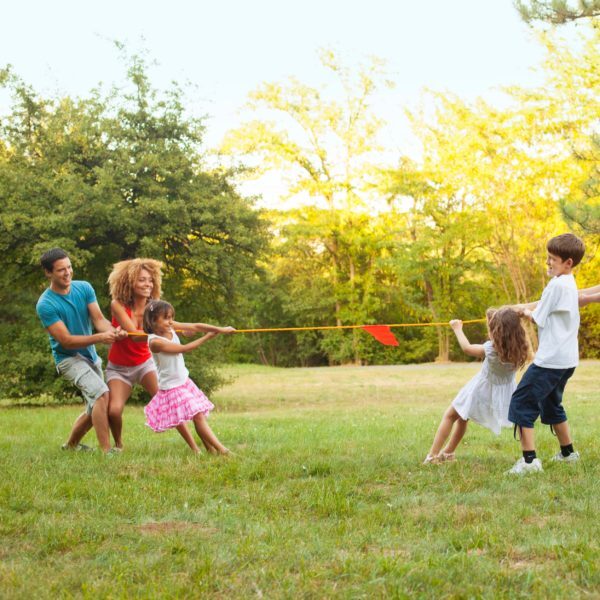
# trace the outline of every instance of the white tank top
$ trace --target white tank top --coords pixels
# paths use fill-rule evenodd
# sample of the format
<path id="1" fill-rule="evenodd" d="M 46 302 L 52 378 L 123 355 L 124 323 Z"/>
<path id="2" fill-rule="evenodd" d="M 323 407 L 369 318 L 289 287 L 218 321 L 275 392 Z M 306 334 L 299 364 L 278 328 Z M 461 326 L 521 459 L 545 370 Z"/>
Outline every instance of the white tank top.
<path id="1" fill-rule="evenodd" d="M 168 390 L 183 385 L 188 378 L 189 372 L 185 365 L 182 353 L 173 354 L 175 353 L 157 352 L 159 353 L 151 352 L 157 367 L 159 387 L 160 390 Z M 172 329 L 172 339 L 170 340 L 164 337 L 153 334 L 148 334 L 148 344 L 155 338 L 162 339 L 168 342 L 180 345 L 180 341 L 176 333 Z"/>

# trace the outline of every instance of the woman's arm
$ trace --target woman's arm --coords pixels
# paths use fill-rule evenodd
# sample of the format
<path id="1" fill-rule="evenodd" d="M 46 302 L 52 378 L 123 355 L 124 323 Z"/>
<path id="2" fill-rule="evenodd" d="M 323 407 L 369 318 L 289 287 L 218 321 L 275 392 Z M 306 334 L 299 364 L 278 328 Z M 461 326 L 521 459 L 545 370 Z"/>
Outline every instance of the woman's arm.
<path id="1" fill-rule="evenodd" d="M 149 347 L 153 353 L 162 352 L 176 354 L 181 353 L 185 353 L 195 349 L 218 334 L 214 332 L 210 332 L 200 338 L 186 344 L 177 344 L 161 338 L 153 338 L 149 343 Z"/>
<path id="2" fill-rule="evenodd" d="M 220 334 L 225 334 L 234 332 L 235 328 L 229 326 L 225 327 L 221 327 L 209 324 L 201 323 L 187 323 L 173 322 L 174 328 L 177 330 L 181 330 L 186 332 L 199 333 L 204 332 Z"/>
<path id="3" fill-rule="evenodd" d="M 112 315 L 123 329 L 129 332 L 136 331 L 138 330 L 138 328 L 132 317 L 128 315 L 125 306 L 118 301 L 114 299 L 111 303 L 111 311 Z"/>
<path id="4" fill-rule="evenodd" d="M 125 306 L 115 299 L 111 303 L 111 311 L 112 315 L 116 320 L 122 329 L 127 332 L 136 332 L 136 335 L 129 335 L 130 339 L 135 342 L 147 342 L 147 335 L 143 331 L 138 333 L 139 329 L 131 316 L 127 314 Z"/>
<path id="5" fill-rule="evenodd" d="M 485 358 L 485 350 L 483 345 L 479 344 L 471 344 L 462 329 L 464 323 L 460 320 L 456 319 L 449 322 L 449 323 L 455 334 L 461 348 L 465 354 L 478 358 Z"/>

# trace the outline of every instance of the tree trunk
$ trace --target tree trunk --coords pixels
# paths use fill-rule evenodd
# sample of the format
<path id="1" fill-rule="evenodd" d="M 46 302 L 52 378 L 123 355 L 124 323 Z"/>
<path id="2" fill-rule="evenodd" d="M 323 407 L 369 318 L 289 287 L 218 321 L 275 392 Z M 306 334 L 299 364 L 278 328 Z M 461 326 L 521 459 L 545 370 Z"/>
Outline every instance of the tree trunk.
<path id="1" fill-rule="evenodd" d="M 438 355 L 436 358 L 436 362 L 449 362 L 449 356 L 450 338 L 446 327 L 437 326 L 438 344 Z"/>

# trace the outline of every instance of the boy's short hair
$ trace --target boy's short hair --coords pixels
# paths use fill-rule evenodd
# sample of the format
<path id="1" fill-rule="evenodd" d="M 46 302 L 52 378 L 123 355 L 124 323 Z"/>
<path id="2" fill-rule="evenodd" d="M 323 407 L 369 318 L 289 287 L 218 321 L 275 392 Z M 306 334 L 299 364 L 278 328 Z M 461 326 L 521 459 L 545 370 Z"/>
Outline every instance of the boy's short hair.
<path id="1" fill-rule="evenodd" d="M 54 248 L 44 253 L 41 257 L 40 262 L 43 268 L 48 272 L 52 272 L 54 263 L 58 260 L 66 258 L 70 258 L 68 254 L 64 250 L 60 248 Z"/>
<path id="2" fill-rule="evenodd" d="M 573 266 L 579 265 L 585 253 L 585 245 L 582 239 L 571 233 L 566 233 L 554 237 L 549 240 L 547 244 L 547 251 L 551 254 L 558 256 L 564 261 L 572 258 Z"/>

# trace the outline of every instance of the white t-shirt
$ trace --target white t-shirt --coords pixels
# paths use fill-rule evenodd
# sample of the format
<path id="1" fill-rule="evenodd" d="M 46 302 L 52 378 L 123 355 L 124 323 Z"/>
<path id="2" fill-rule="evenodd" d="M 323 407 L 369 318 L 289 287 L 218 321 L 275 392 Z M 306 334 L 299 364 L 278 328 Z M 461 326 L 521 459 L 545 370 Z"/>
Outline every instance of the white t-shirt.
<path id="1" fill-rule="evenodd" d="M 561 275 L 551 279 L 543 292 L 540 300 L 532 315 L 534 320 L 538 327 L 539 346 L 533 361 L 537 366 L 553 369 L 566 369 L 578 366 L 578 332 L 580 321 L 577 287 L 573 275 Z"/>
<path id="2" fill-rule="evenodd" d="M 172 354 L 174 353 L 158 352 L 159 353 L 151 352 L 157 367 L 159 386 L 159 390 L 168 390 L 183 385 L 188 378 L 189 372 L 185 365 L 182 353 Z M 164 337 L 153 334 L 148 334 L 148 343 L 150 344 L 151 340 L 157 338 L 179 345 L 180 341 L 176 333 L 172 329 L 172 339 L 170 340 Z"/>

